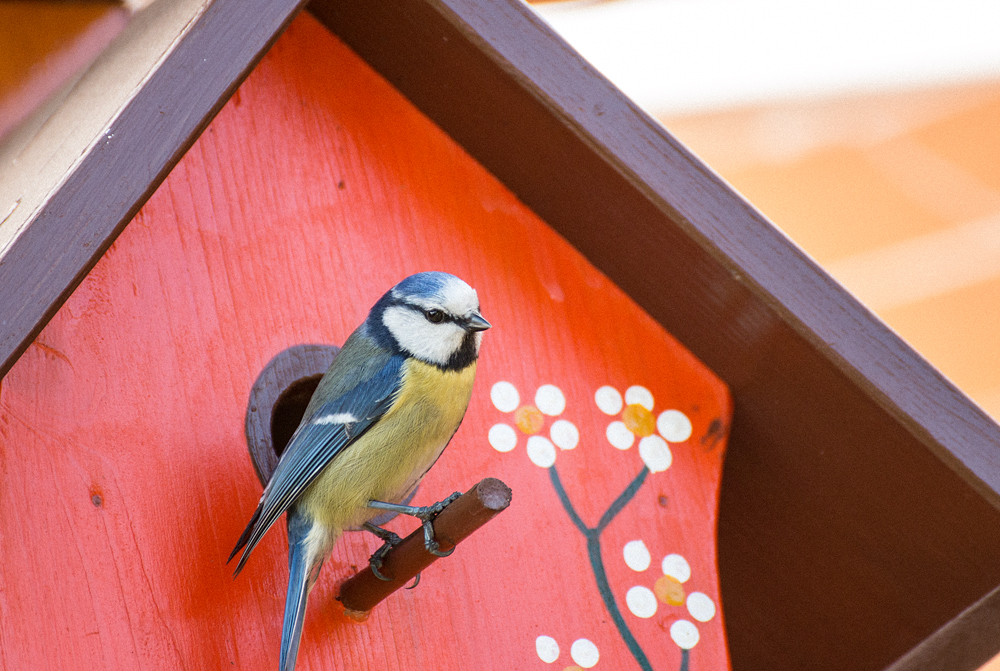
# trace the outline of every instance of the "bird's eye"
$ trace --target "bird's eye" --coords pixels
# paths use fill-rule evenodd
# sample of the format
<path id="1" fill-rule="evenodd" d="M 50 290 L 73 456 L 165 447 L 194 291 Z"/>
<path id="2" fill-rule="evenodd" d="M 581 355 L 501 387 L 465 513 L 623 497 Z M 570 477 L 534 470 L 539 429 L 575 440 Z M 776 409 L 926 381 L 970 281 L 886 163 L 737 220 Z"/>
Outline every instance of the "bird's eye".
<path id="1" fill-rule="evenodd" d="M 444 319 L 444 314 L 441 310 L 432 309 L 425 312 L 426 319 L 433 323 L 441 323 Z"/>

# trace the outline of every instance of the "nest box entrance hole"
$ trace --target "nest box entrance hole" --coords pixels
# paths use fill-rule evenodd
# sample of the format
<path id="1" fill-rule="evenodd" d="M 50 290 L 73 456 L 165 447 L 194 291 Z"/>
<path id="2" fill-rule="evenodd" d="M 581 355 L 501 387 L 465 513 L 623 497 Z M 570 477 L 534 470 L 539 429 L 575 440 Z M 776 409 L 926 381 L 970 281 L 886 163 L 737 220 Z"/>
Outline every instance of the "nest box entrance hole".
<path id="1" fill-rule="evenodd" d="M 303 417 L 306 408 L 322 376 L 335 358 L 339 348 L 331 345 L 302 344 L 284 350 L 271 359 L 258 376 L 250 392 L 245 423 L 246 437 L 251 460 L 261 485 L 266 485 L 292 435 Z"/>

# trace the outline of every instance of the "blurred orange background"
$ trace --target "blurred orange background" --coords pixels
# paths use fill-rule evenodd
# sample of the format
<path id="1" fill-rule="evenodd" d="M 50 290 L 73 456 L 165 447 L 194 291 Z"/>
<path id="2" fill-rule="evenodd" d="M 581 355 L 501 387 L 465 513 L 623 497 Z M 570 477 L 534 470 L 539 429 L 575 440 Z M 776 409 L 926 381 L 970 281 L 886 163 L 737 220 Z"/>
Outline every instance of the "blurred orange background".
<path id="1" fill-rule="evenodd" d="M 712 167 L 890 326 L 989 413 L 1000 419 L 1000 168 L 1000 80 L 911 91 L 840 97 L 815 101 L 789 102 L 660 119 L 666 127 Z"/>

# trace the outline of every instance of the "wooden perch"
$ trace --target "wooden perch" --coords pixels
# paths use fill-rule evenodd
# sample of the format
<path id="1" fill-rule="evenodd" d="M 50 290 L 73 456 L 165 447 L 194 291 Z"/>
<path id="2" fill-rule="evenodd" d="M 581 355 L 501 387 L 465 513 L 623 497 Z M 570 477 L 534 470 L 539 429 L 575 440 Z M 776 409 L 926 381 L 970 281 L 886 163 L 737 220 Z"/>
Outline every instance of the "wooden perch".
<path id="1" fill-rule="evenodd" d="M 380 572 L 392 580 L 384 581 L 376 577 L 368 566 L 341 584 L 338 599 L 345 606 L 345 614 L 356 620 L 364 620 L 375 606 L 399 588 L 404 586 L 438 558 L 427 551 L 424 545 L 423 527 L 419 527 L 385 556 Z M 434 520 L 435 539 L 439 542 L 441 551 L 447 552 L 510 505 L 512 494 L 510 488 L 500 480 L 493 478 L 486 478 L 441 511 Z"/>

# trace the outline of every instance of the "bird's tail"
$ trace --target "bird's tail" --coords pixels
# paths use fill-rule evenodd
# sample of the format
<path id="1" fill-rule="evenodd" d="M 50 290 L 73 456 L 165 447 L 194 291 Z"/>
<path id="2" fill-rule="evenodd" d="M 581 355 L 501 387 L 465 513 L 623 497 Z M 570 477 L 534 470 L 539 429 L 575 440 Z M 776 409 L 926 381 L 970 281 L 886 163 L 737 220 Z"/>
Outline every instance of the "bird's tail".
<path id="1" fill-rule="evenodd" d="M 314 544 L 306 542 L 313 525 L 312 521 L 302 515 L 290 511 L 287 518 L 288 526 L 289 554 L 289 579 L 282 633 L 279 671 L 294 671 L 301 637 L 308 595 L 317 578 L 325 557 L 327 548 L 333 543 Z"/>

